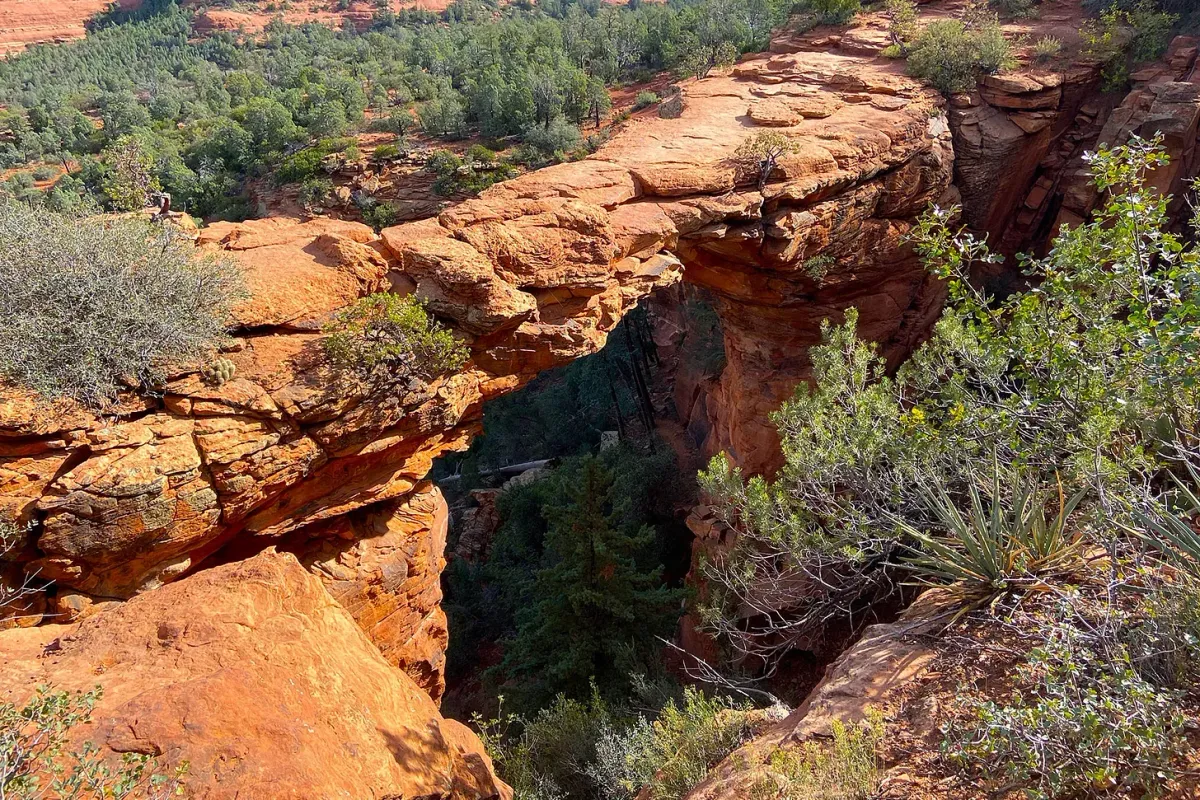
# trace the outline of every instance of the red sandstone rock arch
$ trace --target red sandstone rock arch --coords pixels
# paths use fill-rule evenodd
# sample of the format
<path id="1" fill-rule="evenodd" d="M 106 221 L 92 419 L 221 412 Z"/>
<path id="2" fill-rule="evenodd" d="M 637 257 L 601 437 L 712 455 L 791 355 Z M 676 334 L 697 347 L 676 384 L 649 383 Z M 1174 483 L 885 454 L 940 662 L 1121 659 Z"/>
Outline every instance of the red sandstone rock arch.
<path id="1" fill-rule="evenodd" d="M 24 570 L 37 569 L 60 585 L 49 613 L 82 618 L 109 600 L 139 596 L 115 614 L 101 614 L 68 629 L 62 656 L 41 658 L 58 629 L 9 632 L 5 653 L 14 654 L 0 691 L 22 691 L 38 679 L 100 675 L 122 689 L 105 702 L 107 745 L 150 744 L 189 741 L 178 720 L 231 720 L 189 703 L 206 681 L 238 681 L 221 669 L 224 652 L 273 699 L 294 690 L 272 668 L 334 676 L 300 652 L 237 638 L 238 625 L 270 624 L 281 635 L 316 642 L 371 660 L 349 618 L 410 678 L 379 678 L 412 713 L 413 742 L 424 742 L 434 769 L 416 784 L 447 790 L 481 762 L 469 744 L 450 744 L 426 696 L 438 696 L 446 632 L 438 603 L 445 504 L 424 479 L 433 457 L 470 441 L 484 400 L 518 387 L 539 371 L 593 351 L 637 299 L 682 277 L 715 293 L 729 358 L 709 410 L 712 448 L 729 449 L 751 470 L 771 467 L 774 437 L 765 416 L 806 376 L 805 352 L 823 319 L 857 305 L 863 332 L 892 360 L 909 351 L 936 316 L 941 294 L 902 240 L 926 205 L 955 199 L 953 150 L 943 99 L 906 78 L 861 35 L 839 42 L 780 39 L 777 52 L 746 60 L 729 74 L 686 85 L 682 117 L 638 120 L 592 158 L 522 176 L 429 219 L 389 229 L 380 237 L 353 222 L 270 220 L 206 228 L 199 244 L 229 251 L 244 261 L 254 298 L 240 310 L 235 379 L 217 388 L 204 384 L 195 371 L 180 371 L 160 401 L 131 397 L 119 414 L 102 419 L 66 402 L 49 409 L 11 391 L 0 398 L 0 514 L 37 524 Z M 1013 242 L 1077 205 L 1084 213 L 1090 198 L 1071 189 L 1075 154 L 1051 159 L 1055 142 L 1081 147 L 1111 127 L 1113 137 L 1169 119 L 1177 167 L 1162 181 L 1174 187 L 1193 166 L 1196 125 L 1195 48 L 1177 47 L 1107 126 L 1078 109 L 1086 94 L 1038 80 L 995 86 L 950 111 L 969 188 L 979 219 L 1002 221 Z M 319 328 L 328 314 L 370 291 L 416 291 L 470 340 L 473 358 L 465 369 L 409 396 L 381 401 L 344 393 L 320 365 Z M 755 126 L 781 127 L 800 144 L 760 193 L 732 156 Z M 281 733 L 303 753 L 333 752 L 305 744 L 302 728 L 371 691 L 357 684 L 328 702 L 294 707 L 302 726 Z M 208 765 L 195 777 L 208 787 L 279 788 L 289 764 L 274 763 L 275 771 L 241 772 L 226 782 Z M 230 558 L 262 551 L 285 538 L 307 573 L 286 556 L 267 553 L 207 570 L 162 589 L 222 549 Z M 394 786 L 399 778 L 380 767 L 379 779 L 348 774 L 329 777 L 330 786 Z M 243 736 L 237 760 L 269 762 L 270 741 Z M 1000 172 L 978 170 L 997 131 L 1004 133 Z M 990 177 L 1000 173 L 1013 185 L 980 211 Z M 132 653 L 166 654 L 179 673 L 133 658 Z M 259 621 L 249 606 L 285 597 L 274 613 Z M 804 266 L 819 255 L 831 261 L 820 279 Z M 322 601 L 317 579 L 350 615 Z M 496 787 L 481 785 L 463 795 L 484 797 Z M 188 661 L 192 647 L 219 654 Z M 148 703 L 156 691 L 174 704 Z M 338 728 L 330 748 L 350 734 Z M 177 613 L 188 602 L 207 606 Z"/>

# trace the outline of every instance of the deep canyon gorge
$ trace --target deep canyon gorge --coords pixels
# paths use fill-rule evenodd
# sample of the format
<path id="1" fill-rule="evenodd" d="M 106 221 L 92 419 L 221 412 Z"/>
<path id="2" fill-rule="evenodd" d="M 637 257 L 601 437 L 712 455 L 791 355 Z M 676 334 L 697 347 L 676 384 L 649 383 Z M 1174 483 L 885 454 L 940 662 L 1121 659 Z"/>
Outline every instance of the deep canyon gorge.
<path id="1" fill-rule="evenodd" d="M 70 690 L 103 687 L 93 722 L 76 732 L 108 753 L 142 753 L 189 765 L 188 795 L 200 798 L 509 798 L 475 732 L 440 713 L 448 641 L 455 635 L 440 604 L 450 509 L 429 473 L 435 459 L 465 449 L 480 432 L 484 405 L 549 370 L 597 352 L 630 310 L 685 284 L 705 290 L 720 322 L 726 361 L 718 376 L 673 375 L 675 411 L 704 458 L 723 451 L 748 474 L 773 474 L 782 458 L 771 414 L 811 374 L 808 350 L 821 340 L 821 323 L 857 308 L 860 332 L 894 369 L 929 335 L 946 297 L 945 285 L 924 267 L 907 236 L 928 206 L 961 206 L 961 221 L 1005 255 L 1044 251 L 1055 232 L 1086 220 L 1102 199 L 1088 178 L 1087 150 L 1160 134 L 1171 163 L 1152 173 L 1151 184 L 1181 205 L 1200 169 L 1200 41 L 1176 36 L 1162 59 L 1132 74 L 1129 91 L 1103 92 L 1100 62 L 1079 55 L 981 77 L 975 90 L 945 96 L 906 74 L 903 61 L 880 55 L 891 42 L 882 13 L 863 13 L 848 26 L 777 34 L 766 53 L 741 57 L 730 69 L 682 82 L 682 114 L 637 117 L 588 158 L 531 171 L 424 218 L 382 229 L 323 217 L 217 222 L 198 230 L 197 247 L 230 255 L 244 268 L 250 294 L 238 307 L 233 343 L 221 354 L 237 367 L 234 379 L 213 387 L 195 370 L 175 373 L 159 399 L 129 394 L 108 414 L 7 390 L 0 397 L 0 513 L 31 528 L 30 542 L 0 576 L 15 585 L 31 574 L 54 584 L 32 600 L 31 614 L 0 634 L 0 696 L 17 697 L 43 683 Z M 349 392 L 333 377 L 320 349 L 325 320 L 358 298 L 381 290 L 417 295 L 470 346 L 464 368 L 395 397 Z M 689 798 L 747 798 L 747 761 L 861 714 L 928 668 L 932 650 L 905 637 L 922 623 L 914 613 L 869 630 L 839 658 L 804 704 L 714 771 Z M 1046 1 L 1039 16 L 1006 25 L 1013 37 L 1072 36 L 1083 14 L 1078 0 Z M 735 153 L 750 134 L 783 131 L 797 143 L 763 184 Z M 734 535 L 700 504 L 688 518 L 698 552 Z M 898 773 L 889 797 L 947 797 Z M 955 0 L 932 0 L 919 8 L 934 19 L 961 10 Z M 1012 263 L 986 279 L 1017 281 Z"/>

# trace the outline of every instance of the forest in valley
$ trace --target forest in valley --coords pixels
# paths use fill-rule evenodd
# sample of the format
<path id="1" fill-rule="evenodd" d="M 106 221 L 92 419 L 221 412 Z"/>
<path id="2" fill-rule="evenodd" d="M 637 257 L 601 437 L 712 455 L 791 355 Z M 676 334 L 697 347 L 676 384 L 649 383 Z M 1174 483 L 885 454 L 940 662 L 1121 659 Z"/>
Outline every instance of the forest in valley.
<path id="1" fill-rule="evenodd" d="M 0 168 L 30 167 L 10 174 L 4 188 L 18 199 L 69 212 L 85 204 L 115 211 L 142 208 L 156 191 L 170 193 L 175 207 L 199 217 L 240 219 L 254 212 L 246 193 L 246 179 L 267 176 L 276 184 L 299 185 L 302 197 L 316 201 L 331 188 L 320 164 L 331 153 L 357 157 L 356 130 L 393 133 L 381 158 L 401 152 L 410 133 L 447 141 L 476 137 L 491 147 L 475 160 L 490 161 L 499 149 L 515 164 L 538 165 L 586 155 L 603 141 L 600 125 L 610 113 L 609 87 L 669 71 L 700 76 L 746 52 L 764 49 L 770 31 L 784 21 L 789 6 L 781 0 L 713 0 L 609 6 L 593 2 L 500 5 L 482 0 L 457 0 L 443 13 L 380 10 L 366 30 L 272 21 L 259 37 L 220 30 L 197 40 L 191 29 L 192 13 L 169 0 L 149 0 L 134 12 L 115 12 L 94 21 L 87 39 L 64 45 L 43 45 L 0 64 Z"/>

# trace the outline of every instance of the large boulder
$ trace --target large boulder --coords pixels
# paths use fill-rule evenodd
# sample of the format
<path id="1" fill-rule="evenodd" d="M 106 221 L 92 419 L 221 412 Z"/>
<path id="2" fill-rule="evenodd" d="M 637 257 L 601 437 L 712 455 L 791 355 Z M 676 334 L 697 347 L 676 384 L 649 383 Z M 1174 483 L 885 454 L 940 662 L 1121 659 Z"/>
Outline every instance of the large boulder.
<path id="1" fill-rule="evenodd" d="M 388 664 L 350 616 L 293 556 L 269 550 L 247 560 L 213 568 L 101 612 L 73 625 L 11 630 L 0 634 L 0 700 L 21 704 L 44 684 L 59 690 L 104 690 L 92 722 L 71 732 L 76 744 L 93 741 L 103 754 L 140 753 L 157 756 L 164 770 L 187 760 L 186 796 L 199 799 L 280 800 L 284 798 L 508 798 L 511 792 L 496 777 L 479 741 L 462 724 L 441 718 L 431 698 L 402 671 Z"/>

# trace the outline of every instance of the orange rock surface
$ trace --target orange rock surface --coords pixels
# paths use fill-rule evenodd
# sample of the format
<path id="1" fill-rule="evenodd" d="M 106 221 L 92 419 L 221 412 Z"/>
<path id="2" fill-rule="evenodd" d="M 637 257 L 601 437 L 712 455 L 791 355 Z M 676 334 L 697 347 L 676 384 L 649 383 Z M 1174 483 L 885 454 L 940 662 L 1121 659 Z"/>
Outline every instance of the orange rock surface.
<path id="1" fill-rule="evenodd" d="M 290 24 L 319 23 L 337 29 L 348 21 L 360 29 L 367 27 L 380 7 L 374 0 L 354 0 L 342 9 L 335 0 L 323 0 L 319 3 L 274 3 L 269 0 L 241 0 L 236 9 L 214 8 L 202 0 L 183 0 L 182 5 L 198 8 L 192 27 L 198 35 L 227 30 L 258 33 L 273 19 L 281 17 Z M 3 0 L 0 4 L 0 55 L 19 52 L 32 44 L 59 43 L 85 37 L 87 20 L 105 11 L 113 4 L 113 0 Z M 389 0 L 391 10 L 418 9 L 440 12 L 450 5 L 449 0 Z M 136 9 L 142 0 L 116 0 L 123 9 Z"/>
<path id="2" fill-rule="evenodd" d="M 113 687 L 88 735 L 119 751 L 131 727 L 167 755 L 191 760 L 209 797 L 298 796 L 302 779 L 353 796 L 453 793 L 454 781 L 477 780 L 484 797 L 492 780 L 475 746 L 436 716 L 447 635 L 438 582 L 445 542 L 446 503 L 426 480 L 433 458 L 470 443 L 486 400 L 523 385 L 539 372 L 596 351 L 623 315 L 648 294 L 683 278 L 712 292 L 724 334 L 727 363 L 719 378 L 685 381 L 684 423 L 709 452 L 726 449 L 747 471 L 771 471 L 780 456 L 769 414 L 810 374 L 807 353 L 824 321 L 857 306 L 861 330 L 893 365 L 920 342 L 939 312 L 943 294 L 904 239 L 929 203 L 964 203 L 964 218 L 1011 250 L 1090 209 L 1095 200 L 1079 181 L 1079 153 L 1091 144 L 1164 129 L 1178 165 L 1155 179 L 1170 189 L 1195 172 L 1200 108 L 1195 43 L 1177 42 L 1160 68 L 1135 76 L 1136 90 L 1122 103 L 1095 100 L 1095 64 L 1013 71 L 948 101 L 903 74 L 903 64 L 877 55 L 888 39 L 881 15 L 866 14 L 851 31 L 782 37 L 726 74 L 683 83 L 679 118 L 637 117 L 593 156 L 521 176 L 429 218 L 374 233 L 358 223 L 280 218 L 212 225 L 200 233 L 199 245 L 240 261 L 252 294 L 237 310 L 236 341 L 222 354 L 236 365 L 235 377 L 217 388 L 201 380 L 201 364 L 181 365 L 159 399 L 133 396 L 104 418 L 67 402 L 48 405 L 16 392 L 0 392 L 0 515 L 32 526 L 19 568 L 56 581 L 55 594 L 42 599 L 48 621 L 81 620 L 72 627 L 0 631 L 1 689 L 18 698 L 46 679 L 82 687 L 98 677 Z M 323 358 L 322 325 L 357 297 L 385 289 L 415 293 L 469 345 L 471 358 L 461 371 L 394 396 L 368 395 L 333 372 Z M 756 164 L 736 155 L 747 138 L 760 130 L 783 131 L 796 145 L 761 186 Z M 284 672 L 310 670 L 336 692 L 328 697 L 283 682 Z M 325 726 L 326 702 L 356 709 L 332 734 Z M 240 710 L 239 727 L 206 699 L 210 694 Z M 351 743 L 366 755 L 347 764 L 333 739 Z M 289 724 L 287 712 L 317 727 L 317 740 Z M 180 641 L 191 642 L 175 665 L 161 659 Z M 239 681 L 277 702 L 250 703 Z M 210 726 L 203 738 L 181 723 L 192 716 Z M 1057 3 L 1048 1 L 1039 20 L 1054 26 Z M 39 648 L 57 639 L 62 649 L 36 661 Z M 265 667 L 275 652 L 285 668 L 279 675 Z"/>
<path id="3" fill-rule="evenodd" d="M 18 52 L 33 44 L 59 42 L 82 38 L 85 34 L 85 21 L 104 11 L 112 4 L 112 0 L 5 0 L 0 6 L 0 55 Z M 141 0 L 121 0 L 121 6 L 128 8 L 136 7 Z"/>
<path id="4" fill-rule="evenodd" d="M 587 160 L 543 169 L 489 189 L 478 199 L 444 211 L 436 220 L 406 224 L 383 232 L 384 240 L 413 274 L 435 259 L 471 265 L 470 273 L 488 275 L 488 265 L 506 281 L 527 281 L 526 274 L 548 274 L 582 292 L 614 263 L 644 271 L 663 252 L 683 262 L 685 279 L 715 292 L 729 361 L 709 404 L 710 452 L 724 448 L 749 471 L 770 470 L 779 454 L 769 415 L 808 373 L 807 348 L 818 341 L 820 321 L 854 304 L 859 307 L 863 334 L 883 343 L 885 355 L 895 361 L 909 351 L 939 311 L 942 293 L 902 240 L 915 218 L 930 202 L 951 200 L 953 156 L 941 98 L 906 76 L 895 62 L 814 49 L 758 56 L 740 62 L 731 73 L 683 83 L 684 113 L 677 119 L 642 118 Z M 798 150 L 784 158 L 761 195 L 754 166 L 735 156 L 739 146 L 759 128 L 785 131 Z M 804 267 L 816 257 L 833 263 L 826 276 L 816 281 Z M 436 300 L 441 287 L 418 276 L 418 293 Z M 802 46 L 786 38 L 777 43 L 782 50 Z"/>
<path id="5" fill-rule="evenodd" d="M 475 736 L 462 724 L 440 718 L 434 703 L 405 673 L 386 663 L 350 616 L 292 556 L 268 551 L 247 560 L 210 569 L 155 592 L 148 593 L 70 626 L 52 625 L 7 632 L 1 643 L 4 668 L 0 672 L 0 701 L 24 703 L 36 685 L 52 685 L 61 691 L 104 689 L 91 723 L 72 732 L 97 744 L 103 753 L 140 753 L 157 756 L 163 771 L 187 760 L 186 796 L 200 800 L 263 800 L 384 797 L 507 798 L 512 793 L 494 777 L 490 761 Z"/>

